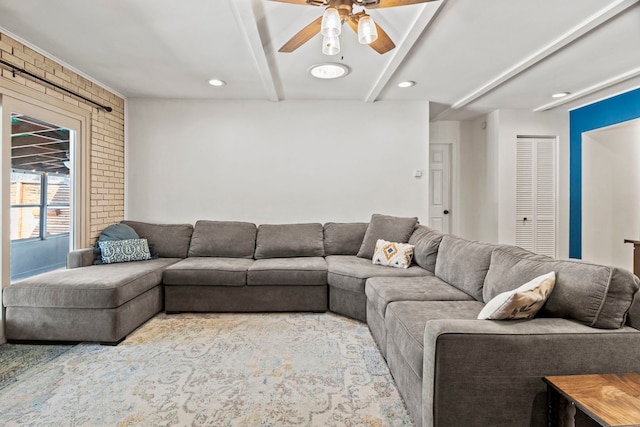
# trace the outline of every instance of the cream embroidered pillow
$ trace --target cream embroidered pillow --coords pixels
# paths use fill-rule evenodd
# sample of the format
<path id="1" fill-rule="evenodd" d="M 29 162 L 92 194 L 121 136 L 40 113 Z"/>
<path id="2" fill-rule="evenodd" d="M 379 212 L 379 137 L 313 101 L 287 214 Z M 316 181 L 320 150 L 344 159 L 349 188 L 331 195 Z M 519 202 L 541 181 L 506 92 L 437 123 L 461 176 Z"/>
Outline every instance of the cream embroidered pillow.
<path id="1" fill-rule="evenodd" d="M 411 264 L 415 246 L 405 243 L 398 243 L 386 241 L 382 239 L 378 239 L 376 243 L 374 254 L 372 260 L 373 264 L 396 267 L 397 268 L 408 268 Z"/>
<path id="2" fill-rule="evenodd" d="M 491 319 L 495 320 L 518 319 L 526 319 L 533 318 L 537 312 L 541 309 L 551 293 L 555 285 L 555 272 L 551 272 L 538 277 L 511 291 L 504 292 L 497 295 L 487 303 L 478 315 L 478 319 Z"/>

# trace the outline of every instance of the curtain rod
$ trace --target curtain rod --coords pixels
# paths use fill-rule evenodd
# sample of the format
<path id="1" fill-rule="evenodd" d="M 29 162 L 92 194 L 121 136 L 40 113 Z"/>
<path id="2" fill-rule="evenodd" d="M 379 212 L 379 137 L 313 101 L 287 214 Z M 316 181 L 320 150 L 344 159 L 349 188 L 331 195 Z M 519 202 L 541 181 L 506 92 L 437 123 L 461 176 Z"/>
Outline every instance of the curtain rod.
<path id="1" fill-rule="evenodd" d="M 0 64 L 1 64 L 9 68 L 13 74 L 14 78 L 16 73 L 24 74 L 39 81 L 44 82 L 56 88 L 76 97 L 81 99 L 98 107 L 108 112 L 112 112 L 112 107 L 103 105 L 92 100 L 82 95 L 65 88 L 57 84 L 39 76 L 32 73 L 24 69 L 18 67 L 4 60 L 0 59 Z"/>

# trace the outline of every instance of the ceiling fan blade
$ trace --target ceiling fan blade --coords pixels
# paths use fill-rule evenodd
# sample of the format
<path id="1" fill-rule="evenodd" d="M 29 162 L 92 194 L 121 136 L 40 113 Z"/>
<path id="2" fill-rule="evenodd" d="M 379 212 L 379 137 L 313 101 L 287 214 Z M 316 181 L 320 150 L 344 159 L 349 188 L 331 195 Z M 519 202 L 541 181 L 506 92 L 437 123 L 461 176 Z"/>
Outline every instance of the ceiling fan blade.
<path id="1" fill-rule="evenodd" d="M 382 28 L 376 23 L 376 27 L 378 35 L 378 38 L 373 42 L 368 45 L 375 50 L 380 54 L 383 54 L 395 48 L 396 47 L 392 40 Z"/>
<path id="2" fill-rule="evenodd" d="M 367 5 L 366 8 L 369 9 L 380 8 L 384 8 L 408 5 L 424 3 L 436 0 L 379 0 L 378 4 Z"/>
<path id="3" fill-rule="evenodd" d="M 368 45 L 381 55 L 395 48 L 395 45 L 391 39 L 383 29 L 376 23 L 376 27 L 378 35 L 378 38 L 373 42 Z M 362 13 L 358 13 L 351 16 L 348 20 L 348 24 L 353 30 L 357 34 L 358 32 L 358 22 L 359 18 L 364 15 Z"/>
<path id="4" fill-rule="evenodd" d="M 293 52 L 312 38 L 321 31 L 321 26 L 322 16 L 321 16 L 308 25 L 295 35 L 280 48 L 278 52 L 283 52 L 288 53 Z"/>

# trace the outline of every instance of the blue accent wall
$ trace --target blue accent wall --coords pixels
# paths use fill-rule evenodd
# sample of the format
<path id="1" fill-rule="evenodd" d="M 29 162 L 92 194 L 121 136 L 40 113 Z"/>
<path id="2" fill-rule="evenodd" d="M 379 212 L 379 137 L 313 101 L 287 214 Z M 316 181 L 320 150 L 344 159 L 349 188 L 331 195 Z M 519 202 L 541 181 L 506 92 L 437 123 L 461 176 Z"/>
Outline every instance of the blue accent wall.
<path id="1" fill-rule="evenodd" d="M 574 258 L 581 258 L 582 238 L 582 133 L 634 119 L 640 118 L 640 88 L 575 110 L 570 112 L 570 170 L 569 179 L 570 183 L 569 218 L 569 257 Z"/>

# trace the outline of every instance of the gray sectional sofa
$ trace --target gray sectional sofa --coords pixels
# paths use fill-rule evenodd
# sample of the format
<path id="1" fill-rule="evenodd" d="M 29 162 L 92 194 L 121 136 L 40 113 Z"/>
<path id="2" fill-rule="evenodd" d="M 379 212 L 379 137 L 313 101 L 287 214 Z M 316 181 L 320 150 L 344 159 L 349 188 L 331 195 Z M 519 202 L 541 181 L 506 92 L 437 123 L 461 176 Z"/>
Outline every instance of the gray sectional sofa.
<path id="1" fill-rule="evenodd" d="M 626 270 L 576 261 L 551 259 L 514 246 L 485 244 L 438 233 L 409 219 L 373 215 L 371 223 L 260 225 L 238 222 L 200 221 L 193 225 L 163 225 L 124 221 L 153 246 L 159 259 L 94 266 L 92 248 L 70 253 L 67 270 L 52 272 L 13 284 L 5 289 L 3 298 L 6 309 L 6 336 L 11 340 L 94 341 L 116 343 L 163 308 L 168 312 L 197 311 L 332 311 L 367 323 L 417 426 L 547 426 L 547 396 L 543 377 L 549 375 L 640 371 L 640 304 L 638 279 Z M 477 320 L 478 314 L 493 297 L 552 270 L 557 274 L 555 288 L 536 318 L 525 320 Z M 372 245 L 377 238 L 414 244 L 414 263 L 407 270 L 372 264 Z"/>

